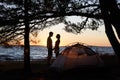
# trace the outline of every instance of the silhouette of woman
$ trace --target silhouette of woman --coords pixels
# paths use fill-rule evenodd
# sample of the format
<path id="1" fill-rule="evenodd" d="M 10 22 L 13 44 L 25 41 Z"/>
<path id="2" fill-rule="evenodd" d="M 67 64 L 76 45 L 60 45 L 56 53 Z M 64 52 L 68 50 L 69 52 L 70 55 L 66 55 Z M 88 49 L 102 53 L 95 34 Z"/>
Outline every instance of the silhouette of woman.
<path id="1" fill-rule="evenodd" d="M 58 34 L 56 35 L 57 41 L 56 39 L 54 50 L 56 57 L 59 55 L 59 50 L 60 38 L 60 34 Z"/>

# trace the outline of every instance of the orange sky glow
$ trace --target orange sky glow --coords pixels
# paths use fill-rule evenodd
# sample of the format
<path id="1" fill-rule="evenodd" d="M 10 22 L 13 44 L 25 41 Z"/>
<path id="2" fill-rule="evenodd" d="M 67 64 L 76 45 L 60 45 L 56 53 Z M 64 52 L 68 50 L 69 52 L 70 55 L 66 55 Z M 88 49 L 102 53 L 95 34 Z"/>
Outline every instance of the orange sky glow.
<path id="1" fill-rule="evenodd" d="M 65 32 L 67 31 L 63 30 L 64 26 L 65 25 L 61 23 L 61 24 L 56 25 L 49 28 L 47 28 L 41 31 L 39 31 L 39 33 L 37 37 L 37 40 L 40 41 L 36 44 L 30 44 L 33 45 L 41 45 L 46 46 L 47 38 L 50 31 L 52 31 L 54 33 L 52 38 L 53 42 L 53 46 L 56 40 L 56 34 L 60 34 L 61 35 L 61 39 L 60 39 L 61 41 L 60 46 L 64 46 L 77 42 L 83 43 L 87 45 L 100 46 L 111 46 L 106 35 L 104 30 L 104 26 L 100 26 L 98 30 L 97 31 L 93 31 L 88 29 L 87 30 L 83 30 L 82 33 L 76 35 L 76 34 Z"/>

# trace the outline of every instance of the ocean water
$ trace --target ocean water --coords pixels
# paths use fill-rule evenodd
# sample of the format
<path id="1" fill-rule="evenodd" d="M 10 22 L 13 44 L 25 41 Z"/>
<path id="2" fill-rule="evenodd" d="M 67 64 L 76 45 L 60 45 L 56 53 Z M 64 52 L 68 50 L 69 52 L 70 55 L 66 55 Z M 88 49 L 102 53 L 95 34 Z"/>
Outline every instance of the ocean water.
<path id="1" fill-rule="evenodd" d="M 24 48 L 19 46 L 7 47 L 8 48 L 1 46 L 0 47 L 0 61 L 9 61 L 7 60 L 12 61 L 22 61 L 24 58 Z M 47 48 L 42 46 L 31 46 L 30 49 L 30 58 L 31 60 L 35 60 L 46 59 L 47 55 Z M 89 46 L 91 49 L 99 54 L 105 54 L 114 55 L 114 51 L 113 51 L 112 47 L 102 47 L 98 46 L 100 47 L 96 46 Z M 64 47 L 60 47 L 60 52 L 66 48 Z M 53 57 L 54 59 L 55 55 L 53 52 Z"/>

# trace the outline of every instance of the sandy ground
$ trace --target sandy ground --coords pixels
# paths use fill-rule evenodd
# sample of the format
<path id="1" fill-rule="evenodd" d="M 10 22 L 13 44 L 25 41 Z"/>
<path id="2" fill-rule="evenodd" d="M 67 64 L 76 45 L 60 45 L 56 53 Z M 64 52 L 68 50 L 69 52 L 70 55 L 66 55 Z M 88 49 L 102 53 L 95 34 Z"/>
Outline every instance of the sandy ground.
<path id="1" fill-rule="evenodd" d="M 26 79 L 24 76 L 24 66 L 22 61 L 8 61 L 0 62 L 0 80 L 120 80 L 120 66 L 118 60 L 115 56 L 111 56 L 107 57 L 105 56 L 101 56 L 104 61 L 105 65 L 103 68 L 94 68 L 82 69 L 78 69 L 70 70 L 63 72 L 59 73 L 57 72 L 49 71 L 49 67 L 46 62 L 46 60 L 31 61 L 31 66 L 32 72 L 28 78 Z"/>

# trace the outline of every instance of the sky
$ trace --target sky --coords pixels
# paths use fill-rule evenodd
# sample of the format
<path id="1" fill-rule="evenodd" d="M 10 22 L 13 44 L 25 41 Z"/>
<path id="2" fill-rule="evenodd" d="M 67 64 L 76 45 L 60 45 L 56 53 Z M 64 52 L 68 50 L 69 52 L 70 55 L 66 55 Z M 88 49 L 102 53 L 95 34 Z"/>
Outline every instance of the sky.
<path id="1" fill-rule="evenodd" d="M 96 32 L 96 30 L 94 31 L 89 29 L 81 31 L 83 32 L 79 34 L 77 34 L 69 33 L 64 30 L 63 27 L 64 29 L 64 24 L 62 23 L 59 24 L 54 26 L 52 26 L 41 31 L 39 31 L 38 38 L 38 39 L 41 41 L 37 44 L 40 45 L 46 46 L 47 38 L 49 34 L 50 30 L 51 31 L 54 33 L 52 38 L 53 42 L 53 46 L 56 40 L 56 34 L 60 34 L 61 36 L 60 42 L 60 46 L 64 46 L 76 43 L 77 42 L 78 42 L 82 43 L 86 45 L 99 46 L 111 46 L 105 33 L 104 26 L 100 26 Z"/>
<path id="2" fill-rule="evenodd" d="M 61 36 L 61 41 L 60 46 L 64 46 L 77 42 L 83 43 L 87 45 L 100 46 L 111 46 L 107 37 L 105 33 L 104 26 L 100 26 L 97 31 L 93 31 L 88 29 L 87 30 L 83 30 L 82 33 L 76 35 L 76 34 L 65 32 L 67 31 L 63 30 L 64 26 L 65 25 L 61 23 L 62 24 L 60 24 L 53 26 L 49 27 L 51 28 L 47 28 L 41 31 L 39 31 L 39 33 L 36 39 L 36 40 L 40 41 L 36 44 L 31 44 L 34 45 L 41 45 L 46 46 L 47 38 L 50 31 L 52 31 L 54 34 L 52 38 L 53 42 L 53 46 L 56 40 L 55 36 L 57 35 L 55 34 L 60 34 Z M 73 22 L 80 21 L 79 17 L 74 17 L 79 19 L 75 19 L 72 17 Z M 1 6 L 1 2 L 0 4 Z M 5 5 L 4 3 L 3 5 Z M 119 41 L 120 43 L 120 40 Z"/>
<path id="3" fill-rule="evenodd" d="M 65 25 L 62 23 L 60 23 L 60 24 L 52 26 L 42 30 L 43 31 L 39 31 L 39 33 L 36 39 L 36 40 L 40 41 L 36 44 L 39 45 L 46 46 L 47 38 L 49 36 L 49 32 L 52 31 L 54 33 L 52 39 L 53 43 L 53 47 L 54 46 L 56 39 L 56 35 L 59 34 L 61 35 L 60 42 L 61 40 L 60 45 L 61 46 L 65 46 L 79 42 L 80 43 L 82 43 L 86 45 L 95 46 L 111 46 L 111 45 L 105 33 L 105 30 L 104 25 L 100 26 L 99 27 L 97 30 L 85 29 L 87 30 L 82 30 L 82 33 L 78 34 L 69 33 L 67 32 L 63 29 Z M 81 18 L 78 16 L 73 16 L 66 18 L 70 21 L 75 23 L 81 21 Z M 120 40 L 119 41 L 120 43 Z"/>

